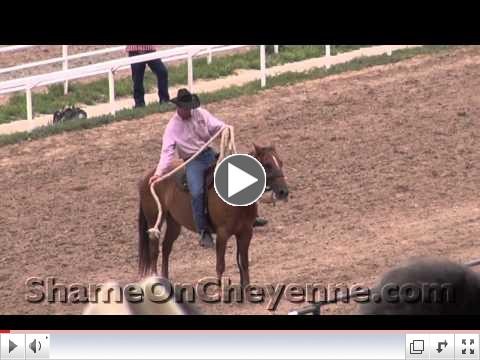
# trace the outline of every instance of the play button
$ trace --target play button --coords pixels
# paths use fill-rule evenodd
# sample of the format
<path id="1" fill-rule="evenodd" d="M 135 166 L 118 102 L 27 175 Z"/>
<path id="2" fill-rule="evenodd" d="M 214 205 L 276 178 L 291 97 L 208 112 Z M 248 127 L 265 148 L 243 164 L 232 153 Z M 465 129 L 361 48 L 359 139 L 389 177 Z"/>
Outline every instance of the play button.
<path id="1" fill-rule="evenodd" d="M 18 347 L 18 345 L 13 342 L 14 341 L 9 340 L 9 353 L 11 353 L 14 349 Z"/>
<path id="2" fill-rule="evenodd" d="M 3 360 L 20 360 L 25 359 L 25 334 L 20 334 L 14 333 L 16 334 L 1 334 L 0 339 L 0 358 Z"/>
<path id="3" fill-rule="evenodd" d="M 248 187 L 258 181 L 258 179 L 234 165 L 228 162 L 228 197 L 230 198 L 234 195 Z"/>
<path id="4" fill-rule="evenodd" d="M 228 204 L 234 206 L 246 206 L 255 202 L 261 197 L 265 190 L 266 182 L 266 176 L 265 171 L 261 164 L 252 156 L 244 154 L 236 154 L 227 157 L 216 167 L 214 177 L 214 186 L 216 191 L 220 198 Z"/>

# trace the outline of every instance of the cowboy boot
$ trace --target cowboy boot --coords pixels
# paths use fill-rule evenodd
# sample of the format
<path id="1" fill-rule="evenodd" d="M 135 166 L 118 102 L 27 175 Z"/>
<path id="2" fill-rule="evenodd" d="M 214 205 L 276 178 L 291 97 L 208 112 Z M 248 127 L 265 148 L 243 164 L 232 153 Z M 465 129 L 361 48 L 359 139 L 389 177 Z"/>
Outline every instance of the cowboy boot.
<path id="1" fill-rule="evenodd" d="M 201 246 L 205 248 L 212 248 L 214 247 L 214 243 L 213 239 L 211 235 L 208 231 L 204 230 L 200 232 L 200 246 Z"/>

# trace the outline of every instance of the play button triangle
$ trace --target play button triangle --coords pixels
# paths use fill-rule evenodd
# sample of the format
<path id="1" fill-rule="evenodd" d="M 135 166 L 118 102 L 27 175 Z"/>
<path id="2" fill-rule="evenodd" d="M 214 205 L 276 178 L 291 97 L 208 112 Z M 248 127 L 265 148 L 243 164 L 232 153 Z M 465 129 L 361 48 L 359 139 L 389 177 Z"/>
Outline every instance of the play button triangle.
<path id="1" fill-rule="evenodd" d="M 234 165 L 228 162 L 228 197 L 232 197 L 234 195 L 247 188 L 253 184 L 259 181 L 258 179 L 246 172 Z"/>
<path id="2" fill-rule="evenodd" d="M 19 345 L 17 345 L 13 342 L 10 340 L 9 341 L 9 353 L 10 353 Z"/>

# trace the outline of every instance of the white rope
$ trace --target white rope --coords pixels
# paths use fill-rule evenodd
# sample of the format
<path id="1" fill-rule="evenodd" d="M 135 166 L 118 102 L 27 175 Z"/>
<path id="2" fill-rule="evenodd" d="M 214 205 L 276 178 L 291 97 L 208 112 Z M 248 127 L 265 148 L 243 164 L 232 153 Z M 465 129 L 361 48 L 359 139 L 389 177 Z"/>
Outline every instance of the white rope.
<path id="1" fill-rule="evenodd" d="M 161 203 L 155 191 L 155 185 L 160 182 L 171 176 L 183 168 L 192 161 L 210 145 L 217 137 L 221 135 L 220 153 L 218 162 L 221 162 L 227 155 L 236 153 L 236 148 L 234 140 L 234 128 L 231 126 L 226 126 L 220 130 L 191 157 L 186 161 L 158 179 L 155 180 L 150 186 L 150 190 L 158 208 L 158 214 L 156 222 L 154 226 L 148 230 L 149 237 L 152 241 L 152 237 L 159 239 L 160 235 L 159 225 L 160 225 L 162 214 Z"/>

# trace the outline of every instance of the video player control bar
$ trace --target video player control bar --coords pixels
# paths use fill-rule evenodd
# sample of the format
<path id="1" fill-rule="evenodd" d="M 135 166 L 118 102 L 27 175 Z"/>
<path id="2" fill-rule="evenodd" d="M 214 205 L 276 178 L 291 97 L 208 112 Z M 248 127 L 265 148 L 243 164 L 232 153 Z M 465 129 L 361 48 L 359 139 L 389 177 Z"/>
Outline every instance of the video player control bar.
<path id="1" fill-rule="evenodd" d="M 285 331 L 147 331 L 137 332 L 133 330 L 128 332 L 120 331 L 78 331 L 43 333 L 23 333 L 15 332 L 1 334 L 1 360 L 101 360 L 154 360 L 158 359 L 167 360 L 288 360 L 413 360 L 418 359 L 479 360 L 479 333 L 466 334 L 458 333 L 416 333 L 371 331 L 366 332 L 354 331 L 347 332 Z"/>

